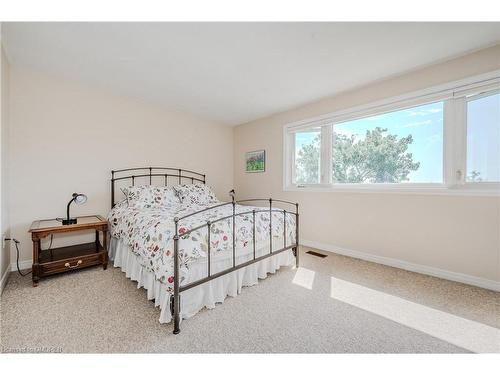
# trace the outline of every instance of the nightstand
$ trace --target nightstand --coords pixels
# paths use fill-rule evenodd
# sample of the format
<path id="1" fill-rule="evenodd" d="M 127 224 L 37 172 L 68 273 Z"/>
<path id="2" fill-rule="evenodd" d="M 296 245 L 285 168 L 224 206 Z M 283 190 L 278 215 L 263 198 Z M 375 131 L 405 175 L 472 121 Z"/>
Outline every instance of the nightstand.
<path id="1" fill-rule="evenodd" d="M 104 271 L 107 267 L 108 258 L 107 249 L 107 221 L 102 216 L 96 215 L 91 216 L 83 216 L 77 218 L 77 224 L 66 225 L 62 225 L 61 221 L 55 219 L 39 220 L 33 222 L 29 231 L 31 233 L 33 244 L 33 255 L 32 276 L 33 286 L 37 286 L 40 278 L 51 275 L 96 265 L 102 264 Z M 62 233 L 84 231 L 95 230 L 95 242 L 80 244 L 50 249 L 41 251 L 41 239 L 51 235 L 56 235 Z M 102 245 L 99 238 L 102 231 Z"/>

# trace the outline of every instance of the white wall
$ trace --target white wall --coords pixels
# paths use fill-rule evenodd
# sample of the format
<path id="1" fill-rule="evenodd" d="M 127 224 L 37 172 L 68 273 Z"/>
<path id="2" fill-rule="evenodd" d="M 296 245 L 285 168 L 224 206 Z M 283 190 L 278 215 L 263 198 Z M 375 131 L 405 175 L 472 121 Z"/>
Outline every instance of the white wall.
<path id="1" fill-rule="evenodd" d="M 305 119 L 444 83 L 495 70 L 500 68 L 500 46 L 496 46 L 469 55 L 367 86 L 266 118 L 239 126 L 235 130 L 235 187 L 239 198 L 258 196 L 270 196 L 299 202 L 301 206 L 301 239 L 317 242 L 325 248 L 340 248 L 367 253 L 373 257 L 384 257 L 467 275 L 485 280 L 500 281 L 500 201 L 498 197 L 458 196 L 432 196 L 428 195 L 330 192 L 283 192 L 283 126 L 288 123 Z M 266 173 L 244 173 L 244 152 L 260 149 L 266 149 Z"/>
<path id="2" fill-rule="evenodd" d="M 204 121 L 188 115 L 155 107 L 130 98 L 116 96 L 106 92 L 36 72 L 12 66 L 10 72 L 10 88 L 11 130 L 9 139 L 10 157 L 10 185 L 11 189 L 10 212 L 12 235 L 22 241 L 20 260 L 31 260 L 31 239 L 27 232 L 32 220 L 64 216 L 67 202 L 74 191 L 88 194 L 88 202 L 81 206 L 73 206 L 72 214 L 107 214 L 110 206 L 110 170 L 136 166 L 167 166 L 180 167 L 206 173 L 208 184 L 213 185 L 219 197 L 225 200 L 233 182 L 233 129 Z"/>
<path id="3" fill-rule="evenodd" d="M 0 177 L 0 194 L 1 198 L 0 203 L 1 209 L 0 220 L 0 224 L 2 239 L 0 246 L 0 289 L 2 289 L 7 278 L 10 266 L 10 242 L 3 242 L 3 238 L 10 237 L 10 227 L 8 209 L 8 144 L 9 128 L 8 124 L 9 118 L 9 63 L 4 52 L 3 47 L 0 46 L 0 64 L 1 68 L 0 81 L 1 90 L 0 97 L 1 128 L 0 135 L 0 164 L 1 168 Z"/>

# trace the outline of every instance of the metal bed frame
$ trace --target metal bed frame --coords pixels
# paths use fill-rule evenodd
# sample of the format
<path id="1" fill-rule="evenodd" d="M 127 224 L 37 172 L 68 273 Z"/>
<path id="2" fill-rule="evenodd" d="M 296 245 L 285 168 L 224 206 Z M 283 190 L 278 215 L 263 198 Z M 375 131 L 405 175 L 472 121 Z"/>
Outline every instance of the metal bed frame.
<path id="1" fill-rule="evenodd" d="M 298 249 L 299 239 L 299 207 L 298 203 L 277 199 L 267 198 L 247 199 L 236 201 L 234 197 L 234 191 L 231 191 L 231 201 L 206 208 L 183 216 L 174 218 L 175 234 L 173 238 L 174 242 L 174 292 L 170 297 L 170 307 L 174 322 L 174 334 L 180 333 L 180 294 L 185 291 L 227 274 L 288 250 L 291 248 L 296 259 L 296 267 L 299 267 L 299 253 Z M 207 226 L 208 239 L 207 264 L 207 277 L 197 280 L 186 285 L 181 286 L 179 282 L 180 276 L 179 251 L 179 241 L 183 236 Z M 111 171 L 112 175 L 111 182 L 111 208 L 115 207 L 115 185 L 117 181 L 131 180 L 133 187 L 137 178 L 145 178 L 151 186 L 154 178 L 162 178 L 164 186 L 168 186 L 169 178 L 179 184 L 186 183 L 206 183 L 206 175 L 185 169 L 161 167 L 141 167 L 116 170 Z M 210 229 L 212 225 L 220 221 L 232 219 L 232 267 L 211 275 L 210 263 L 211 255 Z M 253 221 L 252 231 L 253 243 L 253 259 L 236 265 L 236 241 L 235 237 L 236 229 L 236 216 L 252 215 Z M 178 234 L 179 222 L 189 217 L 227 205 L 232 205 L 232 214 L 216 219 Z M 255 214 L 269 211 L 270 216 L 269 235 L 269 250 L 267 254 L 256 257 L 255 224 Z M 283 229 L 284 240 L 282 249 L 273 249 L 272 236 L 272 212 L 283 213 L 284 222 Z M 286 214 L 295 215 L 295 243 L 286 245 Z M 236 204 L 245 204 L 250 202 L 268 202 L 268 207 L 236 213 Z M 289 211 L 285 209 L 273 208 L 273 203 L 277 203 L 294 206 L 295 212 Z"/>

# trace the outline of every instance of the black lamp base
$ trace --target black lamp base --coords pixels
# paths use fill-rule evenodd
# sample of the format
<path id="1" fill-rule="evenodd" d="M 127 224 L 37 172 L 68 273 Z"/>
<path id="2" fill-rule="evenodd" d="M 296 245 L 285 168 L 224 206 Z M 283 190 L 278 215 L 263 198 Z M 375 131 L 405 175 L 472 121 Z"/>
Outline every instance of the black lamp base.
<path id="1" fill-rule="evenodd" d="M 66 225 L 77 224 L 77 218 L 70 218 L 68 219 L 63 219 L 62 221 L 62 225 Z"/>

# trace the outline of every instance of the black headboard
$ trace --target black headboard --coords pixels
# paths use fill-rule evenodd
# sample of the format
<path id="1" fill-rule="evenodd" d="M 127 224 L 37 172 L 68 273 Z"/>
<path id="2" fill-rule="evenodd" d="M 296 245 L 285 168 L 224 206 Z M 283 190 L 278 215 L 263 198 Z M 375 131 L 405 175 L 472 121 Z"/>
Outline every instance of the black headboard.
<path id="1" fill-rule="evenodd" d="M 198 182 L 205 184 L 206 182 L 205 174 L 203 174 L 189 170 L 177 168 L 163 167 L 140 167 L 136 168 L 130 168 L 111 171 L 111 207 L 113 208 L 116 203 L 115 200 L 115 190 L 117 181 L 128 180 L 132 181 L 130 185 L 134 186 L 136 179 L 141 179 L 142 184 L 147 184 L 152 185 L 154 180 L 156 182 L 161 180 L 163 186 L 168 186 L 169 183 L 172 184 L 193 183 Z"/>

